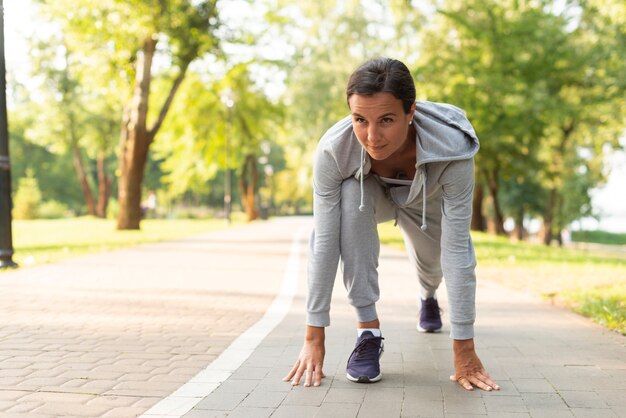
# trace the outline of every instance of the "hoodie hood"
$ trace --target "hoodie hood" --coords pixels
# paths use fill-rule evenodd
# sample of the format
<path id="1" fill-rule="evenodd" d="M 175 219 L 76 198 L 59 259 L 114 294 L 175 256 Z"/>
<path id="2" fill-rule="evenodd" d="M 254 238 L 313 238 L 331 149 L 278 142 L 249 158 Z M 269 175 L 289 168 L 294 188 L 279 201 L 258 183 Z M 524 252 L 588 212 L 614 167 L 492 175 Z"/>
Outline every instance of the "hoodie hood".
<path id="1" fill-rule="evenodd" d="M 413 186 L 409 189 L 392 189 L 392 197 L 399 205 L 404 206 L 415 200 L 420 192 L 423 196 L 422 221 L 421 229 L 425 231 L 427 227 L 425 218 L 426 208 L 426 170 L 424 166 L 427 163 L 460 160 L 472 158 L 477 152 L 479 148 L 479 142 L 474 129 L 462 110 L 454 106 L 447 104 L 422 101 L 417 101 L 413 120 L 416 130 L 416 172 L 413 182 Z M 359 210 L 365 211 L 363 182 L 364 177 L 368 175 L 371 169 L 371 160 L 352 132 L 352 136 L 361 149 L 358 168 L 354 175 L 361 183 L 361 199 Z"/>

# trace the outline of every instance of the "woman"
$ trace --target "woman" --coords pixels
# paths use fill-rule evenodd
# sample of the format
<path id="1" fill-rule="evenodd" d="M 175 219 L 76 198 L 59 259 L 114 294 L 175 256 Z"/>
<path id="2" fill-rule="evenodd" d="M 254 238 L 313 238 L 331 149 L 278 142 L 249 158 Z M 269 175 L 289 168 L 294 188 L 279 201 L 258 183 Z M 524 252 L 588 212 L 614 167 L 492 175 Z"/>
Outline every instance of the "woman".
<path id="1" fill-rule="evenodd" d="M 474 184 L 473 157 L 480 147 L 475 132 L 462 111 L 451 105 L 416 101 L 415 86 L 409 70 L 401 61 L 379 57 L 364 63 L 350 77 L 346 93 L 351 115 L 331 127 L 321 139 L 316 152 L 314 168 L 314 230 L 310 245 L 306 333 L 303 348 L 293 368 L 284 380 L 296 385 L 305 373 L 305 386 L 319 385 L 324 375 L 322 369 L 325 352 L 323 328 L 330 324 L 329 314 L 332 289 L 339 259 L 343 265 L 343 276 L 349 299 L 357 314 L 357 344 L 347 363 L 347 379 L 362 383 L 377 382 L 381 377 L 379 358 L 383 350 L 383 340 L 375 305 L 379 297 L 377 268 L 379 251 L 377 224 L 394 218 L 402 231 L 410 259 L 416 270 L 420 286 L 421 309 L 418 330 L 425 332 L 438 332 L 442 325 L 435 292 L 445 274 L 450 308 L 451 336 L 453 340 L 455 376 L 450 377 L 469 391 L 475 386 L 487 391 L 499 388 L 484 369 L 474 350 L 475 288 L 475 255 L 469 232 Z"/>

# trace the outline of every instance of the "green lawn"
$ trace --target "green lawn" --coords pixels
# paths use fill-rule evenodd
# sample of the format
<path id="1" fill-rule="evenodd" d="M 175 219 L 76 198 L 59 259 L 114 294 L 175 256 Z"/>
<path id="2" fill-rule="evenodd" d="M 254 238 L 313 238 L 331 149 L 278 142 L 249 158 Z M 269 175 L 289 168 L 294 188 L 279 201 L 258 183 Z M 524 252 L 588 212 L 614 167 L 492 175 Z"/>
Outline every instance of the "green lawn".
<path id="1" fill-rule="evenodd" d="M 13 241 L 15 253 L 14 261 L 23 267 L 58 261 L 71 256 L 89 253 L 108 251 L 143 243 L 154 242 L 175 239 L 199 233 L 221 229 L 226 227 L 224 220 L 180 220 L 146 219 L 141 222 L 141 231 L 119 231 L 115 229 L 116 221 L 87 217 L 69 219 L 13 221 Z"/>
<path id="2" fill-rule="evenodd" d="M 478 262 L 477 275 L 479 279 L 493 280 L 504 285 L 550 299 L 555 303 L 565 305 L 603 325 L 626 335 L 626 253 L 618 252 L 567 249 L 526 243 L 513 243 L 507 238 L 490 236 L 486 234 L 472 232 Z M 404 248 L 400 230 L 390 222 L 379 226 L 380 242 Z"/>

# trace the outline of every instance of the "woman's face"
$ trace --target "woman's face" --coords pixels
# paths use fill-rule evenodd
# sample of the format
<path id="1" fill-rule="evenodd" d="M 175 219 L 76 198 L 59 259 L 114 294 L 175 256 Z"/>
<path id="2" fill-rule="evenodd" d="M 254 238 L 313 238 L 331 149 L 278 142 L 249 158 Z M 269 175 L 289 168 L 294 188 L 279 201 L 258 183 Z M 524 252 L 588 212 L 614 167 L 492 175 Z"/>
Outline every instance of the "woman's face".
<path id="1" fill-rule="evenodd" d="M 411 108 L 410 112 L 406 114 L 403 109 L 402 102 L 391 94 L 385 92 L 367 96 L 354 94 L 348 100 L 352 114 L 353 129 L 358 140 L 373 160 L 384 160 L 404 149 L 407 142 L 409 131 L 409 124 L 415 110 L 415 103 Z"/>

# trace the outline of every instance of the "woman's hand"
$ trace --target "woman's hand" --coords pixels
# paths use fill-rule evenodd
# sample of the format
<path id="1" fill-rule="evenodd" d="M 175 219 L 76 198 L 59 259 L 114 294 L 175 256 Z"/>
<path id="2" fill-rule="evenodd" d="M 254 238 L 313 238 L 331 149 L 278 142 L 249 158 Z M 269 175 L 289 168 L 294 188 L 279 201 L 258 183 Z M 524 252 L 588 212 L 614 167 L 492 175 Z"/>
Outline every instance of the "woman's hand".
<path id="1" fill-rule="evenodd" d="M 473 390 L 473 385 L 485 391 L 499 390 L 500 388 L 491 378 L 484 368 L 480 360 L 475 352 L 473 339 L 467 340 L 454 340 L 453 346 L 454 352 L 454 360 L 455 374 L 449 378 L 457 382 L 467 390 Z"/>
<path id="2" fill-rule="evenodd" d="M 311 386 L 312 381 L 314 386 L 320 386 L 321 380 L 325 376 L 322 370 L 325 353 L 325 335 L 324 328 L 318 327 L 307 326 L 307 330 L 303 346 L 298 358 L 294 366 L 288 374 L 282 381 L 291 381 L 292 386 L 298 385 L 302 376 L 306 373 L 304 385 L 306 387 Z"/>

